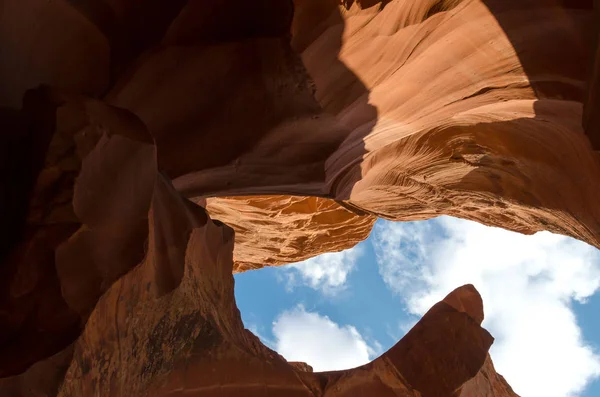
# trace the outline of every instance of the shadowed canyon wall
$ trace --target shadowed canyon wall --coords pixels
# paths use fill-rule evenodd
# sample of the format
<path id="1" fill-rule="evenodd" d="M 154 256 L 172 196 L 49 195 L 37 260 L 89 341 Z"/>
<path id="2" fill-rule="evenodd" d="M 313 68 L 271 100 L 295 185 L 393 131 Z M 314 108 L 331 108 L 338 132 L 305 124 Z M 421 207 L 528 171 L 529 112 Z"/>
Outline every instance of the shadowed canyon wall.
<path id="1" fill-rule="evenodd" d="M 348 248 L 367 237 L 376 218 L 415 220 L 448 214 L 525 233 L 546 230 L 569 235 L 600 248 L 600 164 L 598 158 L 598 12 L 589 1 L 423 0 L 399 1 L 263 0 L 256 2 L 205 0 L 161 0 L 148 4 L 131 0 L 2 0 L 0 11 L 0 152 L 2 230 L 0 261 L 0 394 L 11 396 L 159 395 L 278 395 L 515 396 L 486 354 L 493 340 L 480 326 L 484 307 L 473 286 L 462 286 L 430 310 L 414 328 L 386 354 L 365 366 L 346 371 L 312 374 L 305 365 L 288 363 L 244 328 L 234 301 L 232 273 L 299 261 L 318 254 Z"/>
<path id="2" fill-rule="evenodd" d="M 192 173 L 175 179 L 175 184 L 186 196 L 260 193 L 317 194 L 343 201 L 358 214 L 368 213 L 394 220 L 418 220 L 446 214 L 526 233 L 547 230 L 568 235 L 598 246 L 598 160 L 582 128 L 583 102 L 593 116 L 595 90 L 588 81 L 590 57 L 594 25 L 590 2 L 527 1 L 518 3 L 493 1 L 415 2 L 393 2 L 364 9 L 354 2 L 340 9 L 334 3 L 304 1 L 297 4 L 292 30 L 292 46 L 299 52 L 316 88 L 315 96 L 326 114 L 335 114 L 340 125 L 347 129 L 346 137 L 333 153 L 327 154 L 322 178 L 308 186 L 298 182 L 290 186 L 294 173 L 285 168 L 286 186 L 280 186 L 275 163 L 264 172 L 263 164 L 273 159 L 279 167 L 283 162 L 267 153 L 255 159 L 251 153 L 226 167 Z M 228 216 L 218 202 L 237 199 L 216 197 L 208 199 L 209 207 L 218 208 L 218 217 L 240 231 L 247 227 L 235 207 Z M 256 213 L 265 212 L 265 201 L 243 197 L 238 205 Z M 241 269 L 261 266 L 262 260 L 250 266 L 248 252 L 240 243 L 235 256 Z M 289 237 L 284 246 L 301 247 L 306 256 L 312 255 L 312 246 L 300 232 L 296 243 Z M 269 205 L 266 212 L 277 213 L 284 207 Z M 280 137 L 280 152 L 286 154 L 288 147 Z M 267 217 L 262 219 L 265 224 L 278 222 Z M 279 263 L 304 259 L 294 256 Z M 309 153 L 319 151 L 314 142 Z M 230 186 L 214 186 L 224 180 Z M 585 102 L 586 92 L 594 98 Z M 251 175 L 259 169 L 260 177 Z"/>

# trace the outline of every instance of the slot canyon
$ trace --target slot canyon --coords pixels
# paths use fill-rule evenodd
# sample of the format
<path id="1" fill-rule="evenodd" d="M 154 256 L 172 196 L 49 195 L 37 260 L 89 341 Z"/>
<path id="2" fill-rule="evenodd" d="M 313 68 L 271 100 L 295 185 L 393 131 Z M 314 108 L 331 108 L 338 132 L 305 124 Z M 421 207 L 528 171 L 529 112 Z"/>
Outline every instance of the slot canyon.
<path id="1" fill-rule="evenodd" d="M 461 285 L 430 309 L 414 327 L 387 352 L 366 365 L 344 371 L 314 372 L 302 362 L 288 362 L 245 328 L 235 301 L 233 274 L 297 262 L 322 254 L 351 248 L 368 237 L 377 218 L 402 222 L 448 215 L 525 234 L 546 230 L 600 246 L 600 2 L 589 0 L 292 0 L 0 0 L 0 231 L 0 397 L 75 397 L 310 396 L 503 397 L 518 396 L 494 367 L 489 351 L 494 337 L 482 327 L 485 305 L 474 285 Z"/>

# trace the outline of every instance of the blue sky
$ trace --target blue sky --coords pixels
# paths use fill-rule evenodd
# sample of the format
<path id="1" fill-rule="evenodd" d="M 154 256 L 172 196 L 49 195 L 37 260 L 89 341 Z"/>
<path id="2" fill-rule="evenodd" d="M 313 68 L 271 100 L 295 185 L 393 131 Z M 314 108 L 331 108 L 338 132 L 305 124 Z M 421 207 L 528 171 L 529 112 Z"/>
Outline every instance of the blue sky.
<path id="1" fill-rule="evenodd" d="M 600 252 L 584 243 L 565 237 L 543 232 L 528 236 L 449 217 L 441 217 L 430 221 L 397 223 L 378 220 L 370 238 L 350 250 L 327 254 L 296 264 L 247 272 L 235 276 L 236 300 L 246 327 L 256 334 L 269 346 L 291 361 L 306 361 L 317 370 L 345 369 L 366 363 L 389 349 L 427 309 L 453 289 L 466 283 L 473 283 L 482 294 L 486 316 L 484 326 L 497 338 L 491 351 L 496 368 L 522 397 L 596 397 L 600 395 L 600 296 Z"/>

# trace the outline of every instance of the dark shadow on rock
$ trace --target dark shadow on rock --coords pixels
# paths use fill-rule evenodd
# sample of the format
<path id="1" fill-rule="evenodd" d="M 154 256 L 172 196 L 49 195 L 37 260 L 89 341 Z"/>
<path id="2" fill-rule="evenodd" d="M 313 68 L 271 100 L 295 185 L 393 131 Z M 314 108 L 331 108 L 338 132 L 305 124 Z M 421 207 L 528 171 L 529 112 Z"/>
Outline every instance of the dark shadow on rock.
<path id="1" fill-rule="evenodd" d="M 482 0 L 496 19 L 514 48 L 523 69 L 538 99 L 550 99 L 569 100 L 584 102 L 586 86 L 577 84 L 586 81 L 589 70 L 589 58 L 592 54 L 593 34 L 595 22 L 590 11 L 594 9 L 592 0 L 536 0 L 510 1 Z M 546 16 L 549 21 L 555 21 L 559 34 L 555 34 L 544 42 L 540 40 L 543 45 L 551 41 L 551 48 L 536 50 L 531 48 L 531 42 L 521 29 L 515 29 L 515 12 L 523 11 L 541 5 L 547 10 Z M 554 78 L 558 76 L 573 79 L 575 82 Z M 558 54 L 565 54 L 561 58 Z"/>
<path id="2" fill-rule="evenodd" d="M 111 54 L 111 83 L 114 83 L 117 77 L 131 68 L 131 64 L 142 52 L 159 43 L 172 21 L 178 14 L 186 3 L 186 0 L 158 0 L 147 2 L 136 2 L 124 0 L 118 15 L 113 7 L 103 0 L 66 0 L 70 5 L 81 13 L 103 33 L 109 43 Z"/>
<path id="3" fill-rule="evenodd" d="M 3 109 L 0 115 L 2 135 L 0 164 L 2 175 L 0 202 L 1 220 L 0 297 L 0 378 L 21 372 L 38 359 L 52 355 L 72 342 L 80 332 L 79 318 L 62 299 L 60 283 L 56 272 L 53 250 L 63 241 L 57 240 L 74 232 L 78 226 L 70 224 L 54 225 L 35 225 L 27 222 L 32 192 L 38 176 L 44 165 L 44 158 L 54 130 L 56 105 L 46 101 L 43 90 L 27 92 L 22 111 Z M 31 237 L 36 233 L 44 237 L 47 247 L 32 254 L 27 252 L 40 241 Z"/>
<path id="4" fill-rule="evenodd" d="M 593 36 L 593 41 L 590 47 L 590 59 L 588 63 L 588 73 L 587 96 L 584 105 L 583 124 L 586 132 L 595 150 L 600 150 L 600 0 L 594 0 L 594 14 L 593 25 L 594 29 Z"/>
<path id="5" fill-rule="evenodd" d="M 347 164 L 338 164 L 333 171 L 326 170 L 323 176 L 325 184 L 322 189 L 322 196 L 333 198 L 346 208 L 360 215 L 365 215 L 365 212 L 344 201 L 350 198 L 351 187 L 361 179 L 360 162 L 366 152 L 363 138 L 369 134 L 378 117 L 377 108 L 369 103 L 369 90 L 356 74 L 339 58 L 342 47 L 343 33 L 346 25 L 337 0 L 327 0 L 323 1 L 296 1 L 296 14 L 292 28 L 292 48 L 301 55 L 304 64 L 316 88 L 315 97 L 325 112 L 337 118 L 351 107 L 354 116 L 349 124 L 341 124 L 346 132 L 331 140 L 329 150 L 323 152 L 321 161 L 325 164 L 336 151 L 352 140 L 352 160 Z M 383 9 L 389 0 L 364 0 L 356 2 L 361 9 L 375 7 Z M 351 0 L 341 3 L 347 10 L 354 5 L 355 0 Z M 355 132 L 361 128 L 360 136 Z"/>
<path id="6" fill-rule="evenodd" d="M 533 102 L 534 117 L 472 126 L 483 142 L 488 141 L 490 164 L 482 164 L 461 180 L 466 184 L 479 180 L 478 188 L 504 199 L 513 200 L 528 209 L 547 211 L 539 217 L 531 214 L 522 231 L 531 230 L 531 224 L 542 229 L 572 236 L 599 247 L 600 224 L 590 192 L 600 181 L 588 179 L 597 177 L 597 162 L 583 140 L 577 138 L 575 149 L 569 142 L 571 138 L 565 133 L 580 134 L 575 130 L 569 131 L 570 126 L 583 121 L 574 119 L 579 111 L 574 103 L 578 102 L 584 105 L 583 125 L 594 148 L 598 149 L 599 136 L 595 132 L 599 114 L 597 88 L 598 71 L 592 55 L 597 51 L 598 14 L 594 17 L 592 0 L 533 0 L 511 1 L 483 0 L 512 45 L 537 100 Z M 564 140 L 553 148 L 549 140 L 547 145 L 542 134 L 545 128 L 552 128 L 552 123 L 557 123 L 556 131 L 545 139 Z M 527 29 L 527 17 L 537 24 L 544 20 L 539 30 Z M 508 211 L 504 222 L 518 223 L 518 216 Z M 555 195 L 554 189 L 565 189 L 565 195 Z M 561 214 L 565 213 L 576 221 L 565 221 Z M 519 146 L 528 150 L 517 155 Z M 578 164 L 581 170 L 566 167 Z M 513 154 L 505 149 L 514 146 Z M 494 139 L 501 143 L 493 144 Z M 566 153 L 560 153 L 563 147 Z"/>
<path id="7" fill-rule="evenodd" d="M 381 10 L 389 3 L 393 0 L 342 0 L 342 3 L 345 8 L 348 9 L 354 4 L 357 3 L 362 9 L 369 8 L 375 6 L 376 6 Z"/>
<path id="8" fill-rule="evenodd" d="M 129 105 L 126 98 L 134 90 L 127 88 L 146 78 L 139 73 L 109 97 L 116 105 L 134 109 L 142 120 L 146 119 L 158 145 L 159 166 L 173 179 L 177 189 L 190 198 L 218 196 L 285 194 L 328 196 L 331 190 L 326 186 L 325 163 L 353 130 L 335 121 L 339 112 L 359 98 L 368 96 L 368 90 L 353 72 L 338 59 L 344 26 L 337 1 L 296 1 L 290 36 L 290 15 L 281 1 L 265 0 L 250 6 L 243 2 L 233 8 L 230 4 L 212 0 L 206 3 L 191 3 L 182 12 L 162 44 L 178 50 L 178 55 L 201 68 L 201 77 L 192 79 L 188 87 L 182 87 L 181 98 L 177 98 L 178 108 L 155 99 Z M 335 79 L 339 88 L 334 94 L 321 85 L 324 76 L 314 73 L 307 64 L 303 52 L 327 29 L 327 37 L 318 60 L 327 64 L 329 77 Z M 198 103 L 195 113 L 166 120 L 154 116 L 162 111 L 175 114 L 190 103 Z M 376 119 L 376 110 L 366 103 L 365 119 Z M 210 59 L 218 65 L 228 60 L 226 66 L 215 69 L 202 67 Z M 187 76 L 191 73 L 183 64 L 180 73 Z M 206 22 L 190 24 L 190 20 Z M 333 96 L 338 102 L 327 99 Z M 278 21 L 285 21 L 283 28 Z M 173 95 L 165 89 L 165 95 Z M 215 25 L 215 21 L 226 21 Z"/>
<path id="9" fill-rule="evenodd" d="M 10 258 L 29 234 L 42 230 L 41 226 L 27 223 L 27 205 L 32 199 L 31 190 L 45 161 L 47 145 L 55 132 L 56 122 L 55 107 L 49 99 L 45 104 L 48 108 L 37 108 L 28 113 L 29 106 L 26 100 L 24 111 L 2 110 L 2 126 L 9 128 L 0 141 L 2 152 L 9 154 L 1 158 L 0 169 L 3 176 L 1 197 L 3 224 L 3 257 L 0 276 L 0 377 L 11 376 L 24 371 L 34 363 L 54 355 L 77 339 L 89 313 L 100 296 L 119 277 L 140 263 L 131 261 L 129 269 L 95 269 L 91 263 L 79 264 L 74 261 L 66 268 L 55 263 L 56 249 L 80 228 L 79 222 L 49 226 L 35 251 L 43 253 L 43 257 L 27 258 L 18 262 L 11 262 Z M 72 4 L 103 31 L 113 45 L 113 75 L 128 73 L 135 57 L 157 46 L 173 19 L 186 5 L 174 1 L 161 15 L 155 7 L 132 16 L 135 21 L 127 25 L 127 20 L 113 23 L 116 16 L 98 1 L 87 2 L 71 0 Z M 213 24 L 196 25 L 197 29 L 207 29 L 200 33 L 190 30 L 181 37 L 200 35 L 206 39 L 195 44 L 191 38 L 186 45 L 214 45 L 234 40 L 245 40 L 245 36 L 258 37 L 281 34 L 291 57 L 299 57 L 291 51 L 289 31 L 283 32 L 281 21 L 291 22 L 291 1 L 285 8 L 282 1 L 264 0 L 261 7 L 254 3 L 237 8 L 229 3 L 214 0 L 204 5 Z M 328 1 L 327 6 L 334 5 L 323 18 L 335 15 L 336 37 L 328 51 L 336 77 L 345 80 L 345 104 L 369 94 L 366 87 L 337 57 L 341 46 L 341 37 L 344 23 L 335 2 Z M 269 131 L 250 131 L 236 130 L 237 136 L 216 136 L 212 139 L 228 144 L 233 150 L 223 156 L 211 157 L 222 163 L 216 164 L 201 158 L 198 164 L 206 167 L 227 164 L 249 149 Z M 347 135 L 339 134 L 332 138 L 327 130 L 308 131 L 319 149 L 317 154 L 309 153 L 302 154 L 313 164 L 320 164 L 321 170 L 330 154 L 338 148 Z M 298 59 L 291 63 L 280 65 L 281 72 L 306 76 L 306 71 L 285 69 L 303 69 Z M 181 269 L 173 269 L 173 279 L 166 280 L 161 287 L 164 294 L 176 287 L 181 276 Z M 303 182 L 324 184 L 324 171 L 303 177 Z M 293 149 L 298 143 L 283 136 L 278 143 L 280 150 Z M 334 103 L 322 110 L 334 116 L 344 103 Z M 278 12 L 261 17 L 254 11 L 268 9 L 276 3 Z M 95 219 L 102 221 L 102 205 L 89 210 Z M 270 97 L 263 105 L 265 115 L 279 99 Z M 126 250 L 143 251 L 143 239 L 134 238 L 133 243 L 137 246 Z M 271 172 L 280 174 L 282 178 L 289 177 L 285 168 L 271 167 Z M 218 152 L 210 148 L 210 139 L 206 141 L 207 159 Z M 293 120 L 293 107 L 277 122 L 285 122 L 287 118 Z M 367 103 L 369 120 L 376 118 L 376 110 Z M 235 18 L 226 23 L 219 23 L 221 18 L 227 18 L 233 9 Z M 87 229 L 73 241 L 91 238 Z M 83 248 L 79 253 L 92 256 L 97 254 Z M 66 289 L 62 277 L 66 274 L 70 288 Z M 149 12 L 152 17 L 149 21 L 140 22 Z M 81 299 L 77 296 L 87 291 L 92 293 Z M 310 78 L 296 83 L 310 84 Z M 78 254 L 76 249 L 69 258 L 74 259 Z M 234 119 L 240 115 L 231 113 L 229 117 Z M 119 36 L 124 34 L 124 41 L 119 43 Z M 290 87 L 282 87 L 283 92 L 290 91 Z M 21 174 L 14 173 L 15 169 L 21 169 Z M 229 99 L 223 96 L 225 106 Z M 239 29 L 233 33 L 228 28 Z M 40 91 L 32 90 L 30 96 Z M 157 149 L 161 157 L 160 143 Z M 157 22 L 153 27 L 150 21 Z"/>
<path id="10" fill-rule="evenodd" d="M 25 232 L 25 224 L 29 207 L 29 199 L 37 177 L 43 166 L 45 154 L 48 148 L 55 124 L 55 106 L 46 104 L 40 93 L 33 92 L 25 97 L 22 111 L 8 108 L 0 108 L 0 174 L 1 179 L 0 202 L 0 262 L 3 262 Z"/>

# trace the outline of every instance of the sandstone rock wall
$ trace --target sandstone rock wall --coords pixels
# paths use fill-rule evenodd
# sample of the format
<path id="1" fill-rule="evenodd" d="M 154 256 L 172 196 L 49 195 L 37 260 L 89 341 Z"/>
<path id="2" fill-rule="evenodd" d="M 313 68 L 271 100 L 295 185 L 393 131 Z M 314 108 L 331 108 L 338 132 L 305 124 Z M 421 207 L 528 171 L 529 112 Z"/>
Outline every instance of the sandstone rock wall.
<path id="1" fill-rule="evenodd" d="M 233 298 L 231 273 L 299 261 L 321 253 L 349 248 L 367 236 L 376 217 L 398 220 L 417 220 L 448 214 L 529 234 L 542 229 L 572 236 L 600 248 L 598 129 L 598 13 L 589 1 L 527 0 L 414 0 L 408 1 L 262 0 L 254 2 L 209 0 L 162 0 L 149 3 L 130 0 L 4 0 L 0 6 L 0 154 L 2 231 L 0 253 L 0 392 L 10 395 L 101 395 L 250 394 L 346 395 L 376 391 L 384 395 L 514 395 L 486 356 L 492 339 L 481 327 L 481 302 L 470 286 L 458 290 L 432 309 L 412 332 L 381 358 L 359 369 L 317 375 L 284 360 L 243 329 Z M 433 353 L 422 346 L 425 340 L 444 347 Z M 219 369 L 212 379 L 206 376 L 207 368 Z"/>

